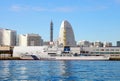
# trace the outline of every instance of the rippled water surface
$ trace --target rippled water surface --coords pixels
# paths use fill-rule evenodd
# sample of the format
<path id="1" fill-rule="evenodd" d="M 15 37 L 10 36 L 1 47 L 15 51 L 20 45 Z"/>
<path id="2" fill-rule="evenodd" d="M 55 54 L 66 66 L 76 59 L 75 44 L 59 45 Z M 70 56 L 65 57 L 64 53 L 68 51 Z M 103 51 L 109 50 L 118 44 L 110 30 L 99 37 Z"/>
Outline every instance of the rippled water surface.
<path id="1" fill-rule="evenodd" d="M 6 60 L 8 61 L 0 61 L 0 81 L 4 81 L 4 80 L 8 81 L 25 80 L 25 81 L 30 80 L 47 81 L 120 81 L 120 61 L 42 61 L 36 60 L 38 61 L 26 60 L 27 61 L 15 60 L 10 61 Z"/>

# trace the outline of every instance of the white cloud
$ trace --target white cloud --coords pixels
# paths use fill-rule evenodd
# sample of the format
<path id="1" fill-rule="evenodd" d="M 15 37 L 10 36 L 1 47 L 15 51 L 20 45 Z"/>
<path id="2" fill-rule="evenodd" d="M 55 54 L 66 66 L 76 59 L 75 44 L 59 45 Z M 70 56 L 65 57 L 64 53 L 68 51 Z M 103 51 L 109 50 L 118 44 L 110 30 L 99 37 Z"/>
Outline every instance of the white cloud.
<path id="1" fill-rule="evenodd" d="M 10 10 L 16 12 L 29 11 L 42 12 L 61 12 L 65 13 L 69 12 L 82 11 L 93 11 L 104 10 L 108 8 L 107 6 L 101 6 L 103 5 L 99 6 L 85 6 L 77 7 L 73 6 L 75 7 L 70 6 L 66 6 L 62 7 L 64 6 L 59 7 L 51 8 L 36 6 L 24 6 L 16 5 L 12 5 L 10 8 Z"/>
<path id="2" fill-rule="evenodd" d="M 16 5 L 12 5 L 10 8 L 10 10 L 15 12 L 24 11 L 28 11 L 28 10 L 40 12 L 71 12 L 76 10 L 76 8 L 74 7 L 61 7 L 51 8 L 36 6 L 38 7 L 32 6 L 33 7 L 27 6 L 22 6 Z"/>
<path id="3" fill-rule="evenodd" d="M 48 11 L 46 12 L 71 12 L 76 10 L 76 8 L 72 7 L 74 8 L 70 7 L 63 7 L 51 8 L 39 7 L 32 7 L 32 10 L 37 11 L 44 12 Z"/>
<path id="4" fill-rule="evenodd" d="M 77 10 L 77 8 L 75 7 L 60 7 L 53 9 L 53 11 L 62 12 L 72 12 Z"/>
<path id="5" fill-rule="evenodd" d="M 115 0 L 115 3 L 120 4 L 120 0 Z"/>
<path id="6" fill-rule="evenodd" d="M 28 6 L 22 6 L 16 5 L 12 5 L 10 8 L 11 11 L 19 12 L 20 11 L 26 11 L 30 9 Z"/>
<path id="7" fill-rule="evenodd" d="M 97 11 L 109 9 L 108 8 L 107 6 L 101 6 L 103 5 L 99 6 L 92 6 L 80 7 L 80 10 L 85 11 Z"/>
<path id="8" fill-rule="evenodd" d="M 15 11 L 20 11 L 21 9 L 22 8 L 16 5 L 14 5 L 10 7 L 10 10 Z"/>
<path id="9" fill-rule="evenodd" d="M 115 0 L 116 3 L 120 3 L 120 0 Z"/>
<path id="10" fill-rule="evenodd" d="M 48 11 L 48 9 L 47 8 L 39 7 L 32 7 L 31 9 L 34 11 L 40 11 L 40 12 L 44 11 Z"/>

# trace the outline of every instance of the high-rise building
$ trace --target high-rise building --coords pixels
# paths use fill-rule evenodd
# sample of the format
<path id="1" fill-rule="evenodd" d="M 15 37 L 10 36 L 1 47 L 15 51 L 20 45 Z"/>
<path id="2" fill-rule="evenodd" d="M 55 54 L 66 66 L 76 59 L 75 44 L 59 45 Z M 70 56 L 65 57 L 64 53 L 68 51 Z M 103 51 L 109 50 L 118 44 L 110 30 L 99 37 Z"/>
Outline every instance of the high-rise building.
<path id="1" fill-rule="evenodd" d="M 76 44 L 76 43 L 73 30 L 71 24 L 66 20 L 62 21 L 62 23 L 60 29 L 58 43 L 59 41 L 59 45 L 64 46 L 75 46 Z"/>
<path id="2" fill-rule="evenodd" d="M 41 38 L 42 37 L 37 34 L 27 34 L 25 35 L 19 35 L 19 46 L 42 46 L 43 44 L 43 39 Z"/>
<path id="3" fill-rule="evenodd" d="M 4 46 L 8 45 L 6 46 L 16 46 L 16 35 L 17 37 L 16 32 L 15 30 L 5 29 L 0 29 L 0 45 Z"/>
<path id="4" fill-rule="evenodd" d="M 120 47 L 120 41 L 117 41 L 117 47 Z"/>

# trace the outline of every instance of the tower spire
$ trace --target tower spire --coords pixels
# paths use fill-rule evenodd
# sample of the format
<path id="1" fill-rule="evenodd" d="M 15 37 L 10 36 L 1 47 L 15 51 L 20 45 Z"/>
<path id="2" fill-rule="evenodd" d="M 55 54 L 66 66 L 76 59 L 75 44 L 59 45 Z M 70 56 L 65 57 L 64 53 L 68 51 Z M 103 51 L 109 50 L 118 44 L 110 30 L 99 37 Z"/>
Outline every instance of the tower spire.
<path id="1" fill-rule="evenodd" d="M 50 26 L 50 42 L 53 42 L 53 23 L 51 19 Z"/>

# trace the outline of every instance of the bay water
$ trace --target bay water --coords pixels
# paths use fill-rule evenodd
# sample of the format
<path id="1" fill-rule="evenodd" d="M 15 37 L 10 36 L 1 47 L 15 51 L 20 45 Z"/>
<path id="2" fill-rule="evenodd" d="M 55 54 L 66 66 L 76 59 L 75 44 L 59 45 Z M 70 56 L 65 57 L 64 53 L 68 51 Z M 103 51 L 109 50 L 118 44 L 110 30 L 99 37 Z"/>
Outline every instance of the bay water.
<path id="1" fill-rule="evenodd" d="M 51 61 L 33 60 L 1 60 L 0 63 L 0 81 L 120 81 L 120 61 Z"/>

